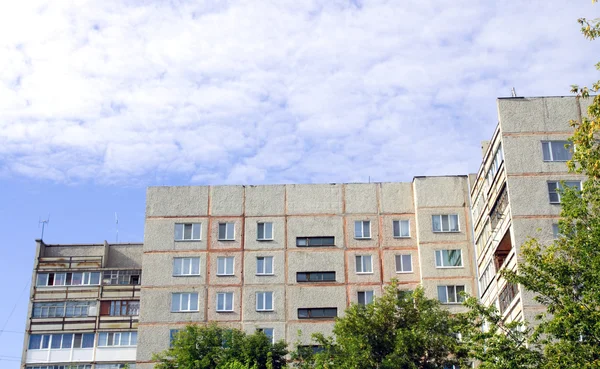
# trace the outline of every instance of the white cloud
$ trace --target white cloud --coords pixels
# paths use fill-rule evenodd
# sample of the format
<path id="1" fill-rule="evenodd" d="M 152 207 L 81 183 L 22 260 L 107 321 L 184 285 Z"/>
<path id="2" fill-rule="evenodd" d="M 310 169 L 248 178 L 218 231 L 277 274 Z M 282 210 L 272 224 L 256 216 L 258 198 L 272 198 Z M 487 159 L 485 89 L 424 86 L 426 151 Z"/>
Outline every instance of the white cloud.
<path id="1" fill-rule="evenodd" d="M 513 85 L 520 95 L 567 95 L 570 83 L 586 84 L 594 80 L 595 47 L 579 34 L 576 19 L 599 10 L 584 2 L 510 0 L 499 5 L 489 1 L 461 0 L 442 5 L 437 1 L 289 1 L 168 2 L 68 1 L 34 2 L 5 2 L 0 5 L 0 165 L 0 175 L 48 179 L 64 183 L 92 182 L 121 184 L 323 182 L 408 180 L 414 175 L 461 174 L 478 169 L 480 155 L 479 142 L 489 138 L 496 123 L 495 97 L 508 95 Z"/>

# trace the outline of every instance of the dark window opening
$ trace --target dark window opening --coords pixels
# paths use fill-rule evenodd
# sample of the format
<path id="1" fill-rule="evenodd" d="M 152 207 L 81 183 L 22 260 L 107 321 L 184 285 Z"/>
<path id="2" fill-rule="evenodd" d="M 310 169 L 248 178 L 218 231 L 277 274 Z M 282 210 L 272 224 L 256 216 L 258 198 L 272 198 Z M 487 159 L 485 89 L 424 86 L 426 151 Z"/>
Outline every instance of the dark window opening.
<path id="1" fill-rule="evenodd" d="M 510 234 L 510 228 L 505 234 L 499 244 L 494 254 L 494 259 L 496 270 L 500 270 L 501 266 L 503 265 L 509 254 L 512 248 L 512 244 Z"/>
<path id="2" fill-rule="evenodd" d="M 297 282 L 331 282 L 329 281 L 336 282 L 336 277 L 335 272 L 331 271 L 332 272 L 297 272 Z"/>
<path id="3" fill-rule="evenodd" d="M 337 308 L 298 308 L 298 319 L 329 319 L 337 317 Z"/>
<path id="4" fill-rule="evenodd" d="M 328 237 L 297 237 L 296 242 L 297 247 L 324 247 L 335 246 L 335 237 L 326 236 Z"/>

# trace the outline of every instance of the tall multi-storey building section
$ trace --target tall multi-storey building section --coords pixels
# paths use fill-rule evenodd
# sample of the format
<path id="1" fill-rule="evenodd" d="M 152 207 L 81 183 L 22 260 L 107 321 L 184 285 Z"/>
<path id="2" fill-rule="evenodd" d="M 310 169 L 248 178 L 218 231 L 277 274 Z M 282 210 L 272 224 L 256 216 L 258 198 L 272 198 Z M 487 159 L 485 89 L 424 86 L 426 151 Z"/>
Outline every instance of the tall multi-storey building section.
<path id="1" fill-rule="evenodd" d="M 498 271 L 505 268 L 518 268 L 520 247 L 532 236 L 546 244 L 558 236 L 557 226 L 560 210 L 560 194 L 558 190 L 562 185 L 580 187 L 584 177 L 568 173 L 565 162 L 572 156 L 567 140 L 573 133 L 568 123 L 570 119 L 578 119 L 586 109 L 585 101 L 580 102 L 573 97 L 543 97 L 539 98 L 498 98 L 498 111 L 499 121 L 491 141 L 483 143 L 483 161 L 474 181 L 471 191 L 473 222 L 476 244 L 477 264 L 480 298 L 487 305 L 495 304 L 507 319 L 532 321 L 543 307 L 535 302 L 532 295 L 518 286 L 510 284 L 499 276 Z"/>
<path id="2" fill-rule="evenodd" d="M 275 340 L 283 339 L 291 343 L 311 344 L 310 335 L 315 332 L 331 333 L 335 317 L 341 316 L 350 303 L 367 303 L 382 293 L 382 287 L 396 277 L 404 289 L 411 290 L 421 283 L 430 297 L 440 298 L 452 310 L 461 309 L 458 294 L 464 290 L 473 294 L 475 287 L 467 176 L 447 177 L 418 177 L 411 183 L 333 184 L 193 187 L 152 187 L 148 188 L 143 263 L 144 282 L 142 288 L 137 361 L 138 369 L 152 366 L 151 354 L 168 348 L 172 332 L 190 323 L 216 322 L 250 332 L 261 329 Z"/>
<path id="3" fill-rule="evenodd" d="M 141 276 L 142 244 L 100 244 L 50 245 L 38 240 L 36 250 L 27 318 L 22 367 L 34 369 L 119 369 L 128 364 L 135 366 Z"/>

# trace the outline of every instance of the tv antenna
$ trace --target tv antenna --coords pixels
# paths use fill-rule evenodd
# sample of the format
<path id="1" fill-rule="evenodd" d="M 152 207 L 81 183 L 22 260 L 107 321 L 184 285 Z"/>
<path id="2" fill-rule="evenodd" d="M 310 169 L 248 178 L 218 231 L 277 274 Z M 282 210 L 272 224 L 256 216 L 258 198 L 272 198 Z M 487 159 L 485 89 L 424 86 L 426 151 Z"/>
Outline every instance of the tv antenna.
<path id="1" fill-rule="evenodd" d="M 39 228 L 41 223 L 41 235 L 40 240 L 43 240 L 44 231 L 45 229 L 45 225 L 49 223 L 50 221 L 50 213 L 49 213 L 46 219 L 43 220 L 41 217 L 39 218 L 38 227 Z"/>
<path id="2" fill-rule="evenodd" d="M 118 220 L 118 216 L 116 211 L 115 213 L 115 217 L 116 233 L 116 242 L 118 245 L 119 241 L 119 235 Z"/>

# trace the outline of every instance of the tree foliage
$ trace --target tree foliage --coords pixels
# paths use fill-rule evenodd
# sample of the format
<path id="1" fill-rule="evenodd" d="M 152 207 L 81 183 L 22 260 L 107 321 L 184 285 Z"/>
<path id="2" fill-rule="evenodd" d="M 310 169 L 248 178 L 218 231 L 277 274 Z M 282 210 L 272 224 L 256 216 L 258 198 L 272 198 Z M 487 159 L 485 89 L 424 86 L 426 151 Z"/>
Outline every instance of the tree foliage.
<path id="1" fill-rule="evenodd" d="M 537 345 L 533 345 L 530 341 L 531 330 L 525 323 L 517 321 L 505 322 L 502 316 L 494 306 L 487 307 L 471 296 L 464 303 L 470 310 L 464 316 L 464 324 L 461 331 L 465 345 L 469 348 L 469 356 L 480 362 L 480 369 L 532 369 L 541 368 L 545 359 Z"/>
<path id="2" fill-rule="evenodd" d="M 153 360 L 158 361 L 156 369 L 280 369 L 286 367 L 286 344 L 282 341 L 272 344 L 270 338 L 260 331 L 250 335 L 236 329 L 229 329 L 212 324 L 208 326 L 190 325 L 176 334 L 170 348 L 160 353 L 153 355 Z"/>
<path id="3" fill-rule="evenodd" d="M 379 368 L 384 369 L 440 369 L 466 363 L 466 352 L 456 335 L 460 322 L 436 300 L 425 298 L 423 289 L 419 288 L 412 293 L 399 291 L 395 282 L 386 287 L 384 295 L 380 298 L 376 298 L 374 302 L 365 306 L 354 304 L 347 309 L 344 317 L 337 319 L 333 331 L 335 337 L 314 336 L 322 351 L 312 355 L 309 351 L 297 355 L 305 361 L 301 367 L 320 368 L 363 369 Z"/>

